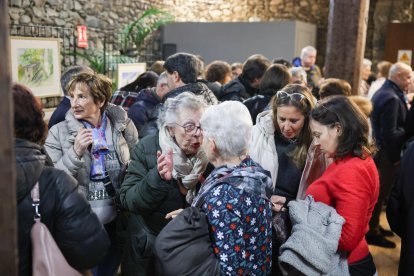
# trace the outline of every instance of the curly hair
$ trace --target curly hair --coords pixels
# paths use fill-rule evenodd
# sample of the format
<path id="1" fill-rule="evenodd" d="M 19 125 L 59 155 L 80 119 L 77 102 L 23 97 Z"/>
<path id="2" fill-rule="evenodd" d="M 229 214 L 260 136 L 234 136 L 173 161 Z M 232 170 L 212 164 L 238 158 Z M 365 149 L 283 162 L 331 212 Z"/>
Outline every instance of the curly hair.
<path id="1" fill-rule="evenodd" d="M 14 134 L 16 138 L 24 139 L 40 145 L 43 145 L 47 135 L 47 128 L 46 124 L 43 119 L 43 115 L 44 115 L 40 101 L 36 98 L 28 88 L 20 84 L 14 83 L 12 87 L 14 110 Z"/>

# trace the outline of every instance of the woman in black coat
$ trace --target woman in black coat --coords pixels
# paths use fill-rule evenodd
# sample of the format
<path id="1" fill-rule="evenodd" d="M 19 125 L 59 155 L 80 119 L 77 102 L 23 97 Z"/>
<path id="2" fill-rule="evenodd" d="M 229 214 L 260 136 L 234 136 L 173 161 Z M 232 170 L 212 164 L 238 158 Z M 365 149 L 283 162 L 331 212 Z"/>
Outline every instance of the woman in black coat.
<path id="1" fill-rule="evenodd" d="M 34 185 L 39 181 L 40 197 L 40 207 L 41 221 L 46 225 L 69 264 L 74 268 L 80 271 L 89 269 L 96 265 L 105 255 L 109 247 L 109 240 L 105 230 L 95 214 L 91 210 L 90 206 L 84 197 L 78 193 L 76 180 L 62 171 L 48 166 L 48 158 L 41 146 L 46 138 L 47 127 L 43 120 L 43 113 L 39 103 L 28 89 L 22 85 L 14 84 L 12 88 L 14 103 L 15 146 L 17 179 L 18 225 L 19 275 L 32 275 L 32 253 L 30 232 L 34 222 L 35 211 L 32 205 L 32 199 L 30 193 Z"/>
<path id="2" fill-rule="evenodd" d="M 398 275 L 401 276 L 408 275 L 412 275 L 413 271 L 414 255 L 414 189 L 412 172 L 414 161 L 414 144 L 412 142 L 402 158 L 400 171 L 389 198 L 386 213 L 391 230 L 401 237 L 401 249 L 399 269 Z"/>

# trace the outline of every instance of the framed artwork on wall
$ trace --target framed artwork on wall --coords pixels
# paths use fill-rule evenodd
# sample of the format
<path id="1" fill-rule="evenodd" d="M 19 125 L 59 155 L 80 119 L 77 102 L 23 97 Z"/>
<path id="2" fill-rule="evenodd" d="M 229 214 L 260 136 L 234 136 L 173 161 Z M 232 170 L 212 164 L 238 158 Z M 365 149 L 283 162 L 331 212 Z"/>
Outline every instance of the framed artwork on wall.
<path id="1" fill-rule="evenodd" d="M 59 39 L 51 38 L 12 37 L 10 37 L 10 55 L 12 75 L 12 81 L 22 84 L 28 87 L 33 91 L 34 95 L 40 97 L 57 96 L 61 95 L 60 80 L 60 43 Z"/>
<path id="2" fill-rule="evenodd" d="M 126 64 L 118 64 L 118 76 L 117 87 L 118 89 L 134 81 L 138 76 L 146 71 L 146 64 L 144 63 L 130 63 Z"/>

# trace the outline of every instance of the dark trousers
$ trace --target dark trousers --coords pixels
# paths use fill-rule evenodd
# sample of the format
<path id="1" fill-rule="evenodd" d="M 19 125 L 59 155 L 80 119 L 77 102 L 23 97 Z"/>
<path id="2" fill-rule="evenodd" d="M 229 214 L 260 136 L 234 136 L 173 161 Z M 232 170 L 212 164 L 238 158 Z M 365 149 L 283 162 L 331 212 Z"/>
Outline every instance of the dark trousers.
<path id="1" fill-rule="evenodd" d="M 396 173 L 398 166 L 394 165 L 393 163 L 389 158 L 387 154 L 384 150 L 380 150 L 377 154 L 374 159 L 379 174 L 380 182 L 380 188 L 378 200 L 373 211 L 371 219 L 369 224 L 370 228 L 369 233 L 372 234 L 379 234 L 379 221 L 381 212 L 385 201 L 388 197 L 391 191 L 394 184 Z"/>
<path id="2" fill-rule="evenodd" d="M 369 253 L 366 257 L 359 261 L 351 264 L 350 263 L 349 268 L 350 276 L 370 276 L 375 275 L 376 271 L 376 268 L 371 254 Z"/>
<path id="3" fill-rule="evenodd" d="M 119 247 L 116 241 L 116 219 L 109 223 L 104 225 L 106 231 L 111 241 L 111 244 L 108 252 L 105 258 L 95 267 L 92 270 L 94 276 L 112 276 L 116 275 L 119 266 L 121 262 L 121 255 L 119 251 Z"/>

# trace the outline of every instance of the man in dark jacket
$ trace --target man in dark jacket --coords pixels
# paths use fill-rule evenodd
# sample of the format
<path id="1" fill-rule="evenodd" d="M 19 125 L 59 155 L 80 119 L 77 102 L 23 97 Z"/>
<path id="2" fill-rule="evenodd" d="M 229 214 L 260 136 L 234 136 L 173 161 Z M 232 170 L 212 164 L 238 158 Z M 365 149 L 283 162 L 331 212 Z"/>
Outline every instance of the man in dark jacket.
<path id="1" fill-rule="evenodd" d="M 73 66 L 68 68 L 62 75 L 60 80 L 61 86 L 64 96 L 62 100 L 56 108 L 51 117 L 48 124 L 49 129 L 56 124 L 65 120 L 65 116 L 67 112 L 71 107 L 70 102 L 70 98 L 68 92 L 66 88 L 68 84 L 74 76 L 80 73 L 84 72 L 88 72 L 93 73 L 92 69 L 86 66 L 80 66 L 76 65 L 78 66 Z"/>
<path id="2" fill-rule="evenodd" d="M 211 105 L 219 103 L 217 99 L 213 92 L 202 82 L 197 82 L 197 78 L 199 73 L 200 63 L 196 56 L 188 53 L 177 53 L 167 58 L 164 64 L 167 74 L 168 85 L 171 91 L 164 96 L 163 100 L 175 97 L 183 92 L 191 92 L 197 95 L 201 95 L 204 99 L 206 103 Z"/>
<path id="3" fill-rule="evenodd" d="M 401 276 L 405 276 L 412 275 L 413 271 L 412 269 L 414 261 L 414 199 L 414 187 L 412 177 L 412 167 L 414 163 L 414 143 L 411 143 L 404 155 L 401 162 L 401 168 L 399 172 L 399 176 L 391 192 L 387 206 L 387 219 L 391 228 L 397 235 L 401 237 L 401 251 L 398 275 Z"/>
<path id="4" fill-rule="evenodd" d="M 370 229 L 366 236 L 368 243 L 374 245 L 390 248 L 394 248 L 396 244 L 384 238 L 384 235 L 392 234 L 380 229 L 379 224 L 379 219 L 384 201 L 390 193 L 393 184 L 395 180 L 395 174 L 399 166 L 401 155 L 401 150 L 407 139 L 406 134 L 405 127 L 407 112 L 407 103 L 404 91 L 406 90 L 410 82 L 412 70 L 410 66 L 404 63 L 398 62 L 391 66 L 388 78 L 383 85 L 375 94 L 372 99 L 373 105 L 373 111 L 371 115 L 371 119 L 373 131 L 373 136 L 379 150 L 375 158 L 380 178 L 380 192 L 377 204 L 374 209 L 370 223 Z"/>
<path id="5" fill-rule="evenodd" d="M 162 99 L 170 90 L 167 83 L 167 76 L 165 71 L 159 77 L 157 82 L 157 86 L 152 88 L 147 88 L 140 91 L 135 103 L 129 108 L 128 113 L 128 117 L 132 119 L 137 129 L 139 134 L 139 138 L 142 138 L 150 134 L 155 134 L 158 129 L 156 124 L 158 108 L 162 104 Z"/>
<path id="6" fill-rule="evenodd" d="M 264 74 L 267 69 L 272 63 L 265 57 L 262 55 L 256 54 L 251 56 L 244 62 L 243 67 L 242 74 L 238 77 L 233 80 L 222 87 L 221 96 L 219 100 L 222 101 L 230 100 L 243 101 L 258 94 L 261 82 Z"/>

